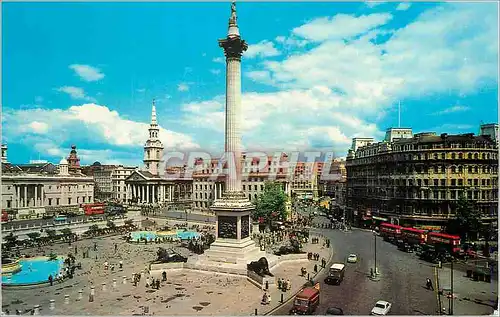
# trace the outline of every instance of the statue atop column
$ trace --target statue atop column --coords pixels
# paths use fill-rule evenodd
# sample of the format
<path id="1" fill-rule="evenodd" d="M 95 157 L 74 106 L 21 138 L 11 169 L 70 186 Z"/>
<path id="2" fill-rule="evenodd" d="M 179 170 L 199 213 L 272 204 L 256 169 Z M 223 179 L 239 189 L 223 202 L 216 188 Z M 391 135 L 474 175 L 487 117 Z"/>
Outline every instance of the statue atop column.
<path id="1" fill-rule="evenodd" d="M 236 8 L 236 2 L 233 0 L 231 4 L 231 15 L 229 23 L 233 25 L 236 25 L 237 21 Z"/>

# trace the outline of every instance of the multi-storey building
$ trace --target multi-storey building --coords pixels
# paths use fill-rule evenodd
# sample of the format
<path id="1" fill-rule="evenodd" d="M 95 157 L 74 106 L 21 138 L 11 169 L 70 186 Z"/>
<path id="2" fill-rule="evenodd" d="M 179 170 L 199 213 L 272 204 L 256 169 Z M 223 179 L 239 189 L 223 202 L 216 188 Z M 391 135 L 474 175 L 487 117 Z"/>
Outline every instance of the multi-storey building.
<path id="1" fill-rule="evenodd" d="M 391 221 L 406 225 L 444 227 L 450 218 L 455 218 L 456 202 L 462 195 L 473 202 L 482 213 L 484 222 L 496 223 L 498 204 L 498 149 L 494 141 L 488 136 L 476 136 L 472 134 L 455 135 L 428 133 L 419 133 L 410 138 L 399 138 L 389 142 L 385 141 L 360 147 L 356 151 L 350 150 L 347 159 L 347 198 L 348 210 L 358 222 L 377 220 L 382 221 Z"/>
<path id="2" fill-rule="evenodd" d="M 498 141 L 499 125 L 496 123 L 492 123 L 488 124 L 481 124 L 480 127 L 480 135 L 484 135 L 482 136 L 488 135 L 497 145 L 498 147 Z"/>
<path id="3" fill-rule="evenodd" d="M 113 196 L 111 197 L 117 202 L 122 203 L 126 203 L 127 197 L 127 190 L 125 181 L 134 171 L 138 169 L 137 165 L 134 167 L 119 165 L 113 170 L 111 175 L 112 187 Z"/>
<path id="4" fill-rule="evenodd" d="M 57 166 L 51 163 L 29 164 L 12 164 L 8 163 L 2 164 L 2 210 L 7 212 L 16 218 L 33 218 L 40 217 L 45 214 L 54 214 L 60 212 L 78 211 L 80 204 L 87 203 L 92 203 L 94 200 L 94 186 L 92 178 L 84 175 L 77 170 L 70 171 L 68 161 L 64 157 Z"/>
<path id="5" fill-rule="evenodd" d="M 95 185 L 95 200 L 102 201 L 109 201 L 115 197 L 115 193 L 114 189 L 112 176 L 114 172 L 119 166 L 115 165 L 103 165 L 99 162 L 94 162 L 92 165 L 82 168 L 82 171 L 85 175 L 93 177 Z"/>
<path id="6" fill-rule="evenodd" d="M 288 196 L 290 196 L 291 188 L 287 179 L 288 172 L 287 155 L 283 154 L 278 160 L 269 155 L 265 164 L 262 165 L 259 158 L 247 158 L 244 153 L 242 156 L 242 189 L 251 201 L 255 201 L 264 189 L 264 185 L 266 181 L 277 181 L 283 184 L 283 189 Z M 219 166 L 219 159 L 212 159 L 209 163 L 200 159 L 195 162 L 195 169 L 193 173 L 193 209 L 203 211 L 209 211 L 214 199 L 221 198 L 225 188 L 225 181 L 227 173 L 227 166 Z M 287 203 L 287 208 L 290 209 L 290 203 Z"/>

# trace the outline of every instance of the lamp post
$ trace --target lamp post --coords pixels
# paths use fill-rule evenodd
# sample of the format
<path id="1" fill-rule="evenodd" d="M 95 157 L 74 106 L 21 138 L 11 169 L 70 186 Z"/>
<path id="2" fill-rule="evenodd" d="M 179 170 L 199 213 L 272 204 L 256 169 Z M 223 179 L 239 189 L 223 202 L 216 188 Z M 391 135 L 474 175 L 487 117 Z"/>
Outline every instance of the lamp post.
<path id="1" fill-rule="evenodd" d="M 372 280 L 374 281 L 378 281 L 379 279 L 377 275 L 378 275 L 377 264 L 377 243 L 376 238 L 377 236 L 375 231 L 373 231 L 374 241 L 374 270 Z"/>

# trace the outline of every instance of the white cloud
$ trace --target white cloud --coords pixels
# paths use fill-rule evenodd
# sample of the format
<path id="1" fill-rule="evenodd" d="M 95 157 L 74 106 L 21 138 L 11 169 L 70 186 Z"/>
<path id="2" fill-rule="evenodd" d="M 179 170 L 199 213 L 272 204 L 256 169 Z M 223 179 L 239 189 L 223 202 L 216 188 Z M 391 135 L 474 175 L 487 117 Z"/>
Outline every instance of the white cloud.
<path id="1" fill-rule="evenodd" d="M 225 64 L 225 59 L 222 57 L 216 57 L 215 59 L 214 57 L 212 61 L 216 63 L 217 63 Z"/>
<path id="2" fill-rule="evenodd" d="M 211 69 L 210 72 L 215 75 L 219 75 L 221 72 L 221 70 L 219 69 Z"/>
<path id="3" fill-rule="evenodd" d="M 442 110 L 435 113 L 437 115 L 449 114 L 450 113 L 462 112 L 470 110 L 470 107 L 461 105 L 455 105 Z"/>
<path id="4" fill-rule="evenodd" d="M 44 100 L 44 98 L 40 96 L 36 96 L 35 99 L 35 103 L 39 104 L 43 102 Z"/>
<path id="5" fill-rule="evenodd" d="M 123 118 L 117 111 L 111 110 L 105 106 L 90 103 L 76 106 L 72 106 L 67 109 L 50 109 L 4 110 L 2 121 L 3 133 L 11 140 L 16 139 L 23 143 L 41 148 L 55 155 L 62 144 L 80 142 L 87 145 L 92 144 L 98 144 L 96 149 L 88 148 L 90 150 L 99 150 L 104 144 L 108 147 L 123 148 L 124 153 L 131 152 L 141 156 L 142 148 L 148 136 L 149 123 L 133 121 Z M 200 147 L 190 136 L 160 127 L 160 138 L 167 150 L 181 150 L 194 149 Z M 50 133 L 46 133 L 50 126 Z"/>
<path id="6" fill-rule="evenodd" d="M 60 92 L 63 92 L 69 95 L 70 95 L 71 98 L 79 100 L 84 100 L 91 101 L 95 102 L 95 99 L 86 95 L 83 89 L 79 87 L 69 86 L 65 86 L 55 89 Z"/>
<path id="7" fill-rule="evenodd" d="M 73 64 L 68 67 L 73 70 L 74 70 L 77 75 L 83 80 L 89 82 L 97 81 L 105 77 L 105 76 L 101 71 L 99 68 L 93 67 L 89 65 L 75 64 Z"/>
<path id="8" fill-rule="evenodd" d="M 389 13 L 377 13 L 376 14 L 364 15 L 357 17 L 345 14 L 338 14 L 330 18 L 328 17 L 317 18 L 299 27 L 294 28 L 292 32 L 296 35 L 312 41 L 338 40 L 349 39 L 382 25 L 386 24 L 392 17 Z"/>
<path id="9" fill-rule="evenodd" d="M 366 6 L 367 6 L 371 8 L 387 3 L 386 1 L 367 1 L 365 2 Z"/>
<path id="10" fill-rule="evenodd" d="M 274 43 L 266 40 L 265 40 L 255 44 L 253 44 L 249 45 L 248 49 L 244 54 L 245 58 L 266 57 L 272 57 L 280 55 L 280 53 L 276 47 L 275 48 Z"/>
<path id="11" fill-rule="evenodd" d="M 189 85 L 186 83 L 180 83 L 179 85 L 178 83 L 177 89 L 178 91 L 183 92 L 189 91 Z"/>
<path id="12" fill-rule="evenodd" d="M 396 8 L 396 10 L 400 11 L 404 11 L 408 10 L 411 6 L 411 3 L 407 2 L 401 2 L 401 4 L 400 2 Z"/>
<path id="13" fill-rule="evenodd" d="M 146 89 L 142 88 L 141 89 L 137 89 L 135 90 L 139 93 L 142 93 L 146 91 Z"/>
<path id="14" fill-rule="evenodd" d="M 40 134 L 44 134 L 47 133 L 49 128 L 48 124 L 47 124 L 43 122 L 34 121 L 27 125 L 33 132 Z"/>

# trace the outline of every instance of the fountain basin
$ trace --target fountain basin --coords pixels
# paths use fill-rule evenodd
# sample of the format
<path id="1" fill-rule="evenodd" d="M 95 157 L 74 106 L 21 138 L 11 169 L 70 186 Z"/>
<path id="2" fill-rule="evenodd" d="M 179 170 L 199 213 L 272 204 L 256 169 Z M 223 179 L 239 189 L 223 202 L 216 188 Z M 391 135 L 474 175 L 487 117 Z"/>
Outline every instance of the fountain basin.
<path id="1" fill-rule="evenodd" d="M 18 263 L 20 267 L 20 271 L 5 274 L 2 267 L 2 286 L 23 286 L 43 284 L 48 283 L 48 278 L 51 273 L 55 280 L 55 278 L 63 267 L 63 258 L 59 257 L 55 260 L 49 261 L 49 257 L 36 257 L 32 258 L 27 258 L 19 259 Z"/>

